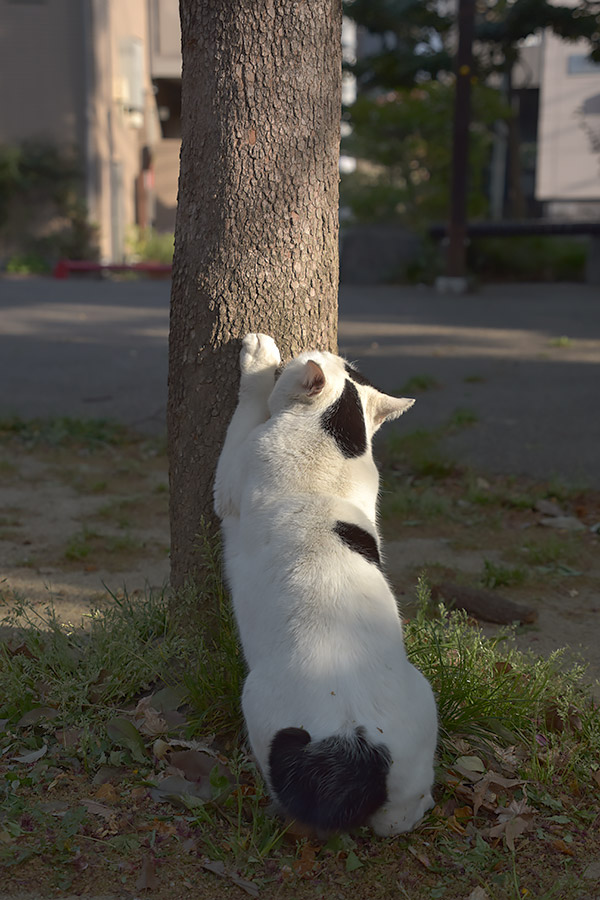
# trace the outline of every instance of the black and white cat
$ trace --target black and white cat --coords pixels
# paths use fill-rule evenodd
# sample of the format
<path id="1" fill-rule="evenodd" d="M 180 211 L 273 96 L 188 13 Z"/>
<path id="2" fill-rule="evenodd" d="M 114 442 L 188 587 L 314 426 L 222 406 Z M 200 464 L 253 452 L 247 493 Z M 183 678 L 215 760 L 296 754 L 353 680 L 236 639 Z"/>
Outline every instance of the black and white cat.
<path id="1" fill-rule="evenodd" d="M 216 512 L 222 520 L 226 572 L 249 673 L 244 686 L 242 704 L 251 746 L 274 798 L 289 816 L 322 830 L 344 830 L 369 822 L 379 835 L 409 831 L 432 805 L 433 761 L 437 732 L 436 704 L 428 681 L 407 659 L 396 601 L 381 570 L 381 549 L 376 524 L 378 473 L 371 454 L 371 437 L 384 421 L 401 416 L 415 401 L 383 395 L 343 359 L 326 352 L 306 352 L 289 362 L 276 380 L 281 357 L 272 337 L 251 333 L 243 339 L 239 398 L 218 464 L 214 495 Z"/>

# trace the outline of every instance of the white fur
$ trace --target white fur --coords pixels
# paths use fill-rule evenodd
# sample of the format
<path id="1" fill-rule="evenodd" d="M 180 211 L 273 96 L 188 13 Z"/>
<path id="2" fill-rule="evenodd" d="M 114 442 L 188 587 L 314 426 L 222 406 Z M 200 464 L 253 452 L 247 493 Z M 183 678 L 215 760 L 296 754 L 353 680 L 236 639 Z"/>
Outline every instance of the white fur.
<path id="1" fill-rule="evenodd" d="M 232 418 L 218 466 L 215 485 L 215 509 L 222 520 L 226 572 L 249 673 L 244 687 L 242 703 L 252 749 L 268 782 L 268 751 L 275 732 L 290 726 L 305 728 L 315 742 L 335 734 L 350 734 L 361 725 L 372 744 L 386 744 L 393 758 L 387 781 L 388 801 L 370 820 L 375 832 L 385 835 L 409 831 L 432 805 L 433 761 L 437 731 L 435 702 L 429 682 L 407 661 L 396 601 L 381 570 L 345 545 L 332 531 L 337 521 L 355 523 L 375 536 L 378 475 L 370 450 L 372 436 L 382 422 L 402 414 L 414 401 L 385 396 L 369 386 L 355 384 L 366 412 L 368 451 L 358 458 L 346 459 L 320 424 L 321 415 L 340 395 L 347 377 L 342 359 L 325 352 L 305 352 L 288 364 L 274 384 L 280 356 L 273 339 L 265 335 L 250 334 L 243 340 L 239 402 Z M 325 377 L 325 385 L 312 397 L 306 385 L 308 359 L 318 364 Z"/>

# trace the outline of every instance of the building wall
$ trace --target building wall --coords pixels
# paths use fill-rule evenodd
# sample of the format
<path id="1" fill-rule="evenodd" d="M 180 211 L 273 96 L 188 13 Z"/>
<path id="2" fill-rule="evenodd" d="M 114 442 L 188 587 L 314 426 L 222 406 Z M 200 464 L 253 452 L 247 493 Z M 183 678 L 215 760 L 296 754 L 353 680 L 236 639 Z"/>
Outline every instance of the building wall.
<path id="1" fill-rule="evenodd" d="M 40 0 L 34 3 L 2 3 L 0 19 L 0 143 L 18 143 L 28 139 L 46 140 L 72 146 L 82 144 L 84 136 L 83 101 L 85 86 L 85 67 L 81 37 L 82 21 L 82 4 L 77 0 Z"/>
<path id="2" fill-rule="evenodd" d="M 158 140 L 159 134 L 149 63 L 147 1 L 143 0 L 91 0 L 91 30 L 93 37 L 93 88 L 90 115 L 89 153 L 91 192 L 95 199 L 91 214 L 99 224 L 101 237 L 100 244 L 102 258 L 115 260 L 122 258 L 128 231 L 137 218 L 136 198 L 141 184 L 143 146 L 151 146 Z M 132 84 L 128 76 L 125 48 L 136 44 L 141 48 L 141 101 L 132 95 Z"/>
<path id="3" fill-rule="evenodd" d="M 178 0 L 149 0 L 150 30 L 150 59 L 151 75 L 155 86 L 156 98 L 161 121 L 161 138 L 155 146 L 155 226 L 158 231 L 173 232 L 175 227 L 175 222 L 181 141 L 181 36 Z"/>
<path id="4" fill-rule="evenodd" d="M 150 26 L 150 55 L 152 76 L 157 79 L 166 78 L 181 78 L 182 61 L 181 56 L 181 36 L 178 0 L 148 0 L 149 4 Z"/>
<path id="5" fill-rule="evenodd" d="M 181 142 L 180 138 L 162 138 L 155 147 L 155 193 L 156 209 L 155 226 L 157 231 L 164 232 L 175 232 L 175 223 Z"/>
<path id="6" fill-rule="evenodd" d="M 141 174 L 144 147 L 152 147 L 161 139 L 150 69 L 148 0 L 32 0 L 28 2 L 0 2 L 0 143 L 16 144 L 32 138 L 78 149 L 86 177 L 86 200 L 90 220 L 97 225 L 101 258 L 108 260 L 122 259 L 128 230 L 145 211 L 148 225 L 153 217 L 149 195 L 145 197 L 144 184 L 151 189 L 151 173 Z M 140 89 L 133 98 L 131 87 L 139 82 Z"/>
<path id="7" fill-rule="evenodd" d="M 561 202 L 576 201 L 580 204 L 600 200 L 600 66 L 590 69 L 585 61 L 588 46 L 586 41 L 571 43 L 561 41 L 548 32 L 544 42 L 543 66 L 540 93 L 540 112 L 536 195 L 539 200 Z"/>

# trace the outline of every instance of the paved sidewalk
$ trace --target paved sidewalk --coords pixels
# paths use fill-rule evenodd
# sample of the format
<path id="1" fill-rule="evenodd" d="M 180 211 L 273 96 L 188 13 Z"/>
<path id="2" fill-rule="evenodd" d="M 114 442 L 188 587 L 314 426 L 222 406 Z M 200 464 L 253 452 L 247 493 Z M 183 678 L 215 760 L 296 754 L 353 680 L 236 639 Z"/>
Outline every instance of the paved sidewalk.
<path id="1" fill-rule="evenodd" d="M 514 473 L 546 478 L 551 476 L 600 488 L 600 288 L 586 285 L 494 285 L 468 296 L 439 295 L 429 288 L 398 286 L 343 286 L 340 295 L 340 352 L 354 360 L 373 381 L 389 391 L 398 390 L 413 375 L 431 375 L 440 386 L 417 395 L 418 403 L 396 427 L 409 430 L 442 424 L 458 406 L 472 410 L 478 421 L 448 440 L 448 452 L 484 471 Z M 159 433 L 164 429 L 166 404 L 168 311 L 170 285 L 168 281 L 111 282 L 86 280 L 18 279 L 0 278 L 0 416 L 13 412 L 23 416 L 62 415 L 115 418 L 146 432 Z"/>
<path id="2" fill-rule="evenodd" d="M 579 284 L 493 285 L 467 296 L 437 295 L 433 290 L 403 287 L 343 288 L 339 344 L 346 356 L 359 359 L 364 371 L 389 391 L 400 387 L 412 376 L 425 374 L 434 377 L 441 387 L 415 395 L 418 401 L 397 427 L 405 428 L 431 427 L 445 422 L 457 407 L 474 411 L 478 422 L 446 441 L 448 451 L 458 460 L 495 473 L 523 474 L 541 478 L 557 477 L 565 481 L 600 488 L 600 287 Z"/>

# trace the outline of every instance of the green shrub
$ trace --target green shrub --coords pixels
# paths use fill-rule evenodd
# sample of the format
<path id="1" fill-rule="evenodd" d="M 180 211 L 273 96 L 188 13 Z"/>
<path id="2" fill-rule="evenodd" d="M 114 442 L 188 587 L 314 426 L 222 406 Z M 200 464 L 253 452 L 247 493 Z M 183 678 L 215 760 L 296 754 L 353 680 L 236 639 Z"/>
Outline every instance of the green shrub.
<path id="1" fill-rule="evenodd" d="M 89 223 L 84 197 L 84 174 L 82 162 L 77 151 L 42 141 L 25 141 L 18 145 L 0 145 L 0 252 L 9 259 L 7 271 L 28 274 L 40 274 L 48 271 L 61 256 L 76 259 L 97 259 L 97 227 Z"/>
<path id="2" fill-rule="evenodd" d="M 482 278 L 496 280 L 567 281 L 583 281 L 587 251 L 585 242 L 578 238 L 572 237 L 532 235 L 533 236 L 512 236 L 488 238 L 473 238 L 468 251 L 468 264 L 470 269 Z"/>
<path id="3" fill-rule="evenodd" d="M 10 274 L 46 274 L 50 271 L 50 267 L 47 261 L 40 256 L 34 253 L 25 253 L 21 254 L 16 254 L 10 258 L 6 265 L 6 271 Z"/>
<path id="4" fill-rule="evenodd" d="M 174 235 L 170 233 L 161 233 L 149 228 L 144 229 L 134 226 L 130 231 L 127 243 L 128 252 L 135 262 L 154 262 L 168 264 L 172 262 L 174 246 Z"/>

